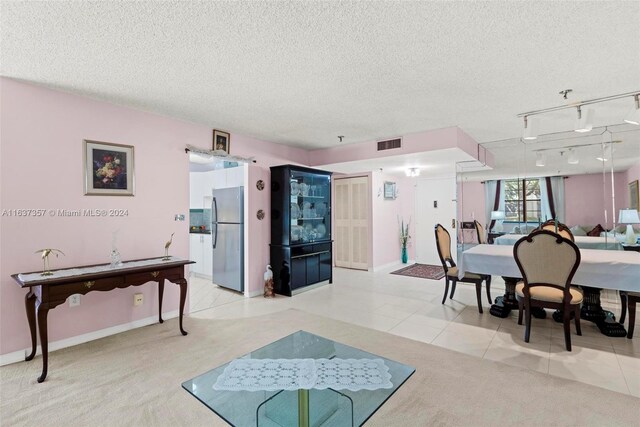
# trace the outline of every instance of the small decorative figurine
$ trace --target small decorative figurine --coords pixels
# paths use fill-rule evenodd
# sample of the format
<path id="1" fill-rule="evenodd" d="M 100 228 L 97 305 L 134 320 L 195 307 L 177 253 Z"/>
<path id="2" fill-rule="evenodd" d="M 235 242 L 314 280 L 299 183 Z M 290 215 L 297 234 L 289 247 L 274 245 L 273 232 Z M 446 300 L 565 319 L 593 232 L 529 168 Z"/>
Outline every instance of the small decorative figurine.
<path id="1" fill-rule="evenodd" d="M 165 246 L 165 253 L 163 258 L 162 259 L 163 261 L 167 261 L 171 259 L 171 258 L 168 253 L 168 252 L 170 245 L 171 247 L 173 235 L 176 233 L 172 233 L 169 241 L 166 242 L 164 248 Z"/>
<path id="2" fill-rule="evenodd" d="M 274 285 L 273 280 L 273 275 L 272 270 L 270 265 L 267 265 L 267 268 L 264 274 L 264 297 L 267 298 L 271 298 L 275 296 L 274 294 L 273 285 Z"/>
<path id="3" fill-rule="evenodd" d="M 43 272 L 40 274 L 43 276 L 49 276 L 54 274 L 50 270 L 50 264 L 48 258 L 51 253 L 54 253 L 58 258 L 58 254 L 66 255 L 62 251 L 52 248 L 45 248 L 47 249 L 42 249 L 35 252 L 36 253 L 40 253 L 43 260 Z"/>

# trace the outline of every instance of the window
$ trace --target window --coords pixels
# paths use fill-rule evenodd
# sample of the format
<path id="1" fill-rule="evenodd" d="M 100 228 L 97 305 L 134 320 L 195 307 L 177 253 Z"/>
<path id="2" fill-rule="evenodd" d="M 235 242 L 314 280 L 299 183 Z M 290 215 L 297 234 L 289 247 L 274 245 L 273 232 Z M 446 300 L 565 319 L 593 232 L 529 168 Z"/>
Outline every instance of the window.
<path id="1" fill-rule="evenodd" d="M 541 206 L 540 187 L 538 179 L 522 179 L 520 180 L 506 180 L 502 181 L 504 186 L 505 198 L 505 220 L 513 222 L 533 222 L 538 223 L 541 218 Z"/>

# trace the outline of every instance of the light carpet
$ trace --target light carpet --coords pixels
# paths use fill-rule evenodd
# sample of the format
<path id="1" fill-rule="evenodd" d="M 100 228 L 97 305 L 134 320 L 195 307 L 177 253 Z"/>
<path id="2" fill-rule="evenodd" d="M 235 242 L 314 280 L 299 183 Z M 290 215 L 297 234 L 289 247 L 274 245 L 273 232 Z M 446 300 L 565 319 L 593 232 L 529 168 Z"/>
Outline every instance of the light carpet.
<path id="1" fill-rule="evenodd" d="M 181 383 L 273 341 L 301 329 L 413 366 L 417 371 L 378 411 L 366 424 L 374 426 L 409 426 L 446 425 L 460 426 L 499 425 L 565 425 L 594 426 L 637 425 L 640 399 L 588 385 L 482 359 L 382 332 L 294 310 L 289 310 L 259 317 L 228 320 L 185 319 L 186 337 L 180 336 L 176 319 L 130 331 L 51 353 L 48 379 L 42 384 L 35 383 L 41 368 L 41 358 L 0 367 L 0 426 L 197 426 L 226 425 L 224 421 L 181 388 Z"/>

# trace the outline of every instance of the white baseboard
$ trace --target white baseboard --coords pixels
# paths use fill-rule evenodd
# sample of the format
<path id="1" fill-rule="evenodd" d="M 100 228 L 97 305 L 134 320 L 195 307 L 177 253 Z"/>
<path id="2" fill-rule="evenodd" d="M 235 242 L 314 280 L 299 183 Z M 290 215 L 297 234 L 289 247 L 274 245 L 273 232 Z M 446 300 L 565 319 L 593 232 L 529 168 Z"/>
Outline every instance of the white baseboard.
<path id="1" fill-rule="evenodd" d="M 142 319 L 137 320 L 124 324 L 114 326 L 84 334 L 49 343 L 49 353 L 61 349 L 73 346 L 116 334 L 141 327 L 150 325 L 158 322 L 158 316 L 156 315 Z M 24 361 L 26 356 L 31 352 L 31 347 L 2 355 L 0 355 L 0 366 L 18 362 Z M 175 310 L 163 313 L 163 319 L 166 320 L 178 317 L 179 311 Z M 41 348 L 39 344 L 36 349 L 36 355 L 41 355 Z"/>
<path id="2" fill-rule="evenodd" d="M 255 290 L 257 291 L 252 291 L 245 294 L 245 297 L 254 298 L 252 297 L 260 296 L 264 295 L 264 291 L 262 290 Z"/>
<path id="3" fill-rule="evenodd" d="M 407 264 L 403 264 L 399 261 L 397 261 L 382 265 L 378 266 L 374 266 L 370 271 L 377 272 L 384 270 L 394 268 L 392 267 L 402 268 L 402 266 L 409 266 L 415 263 L 415 260 L 408 260 Z"/>

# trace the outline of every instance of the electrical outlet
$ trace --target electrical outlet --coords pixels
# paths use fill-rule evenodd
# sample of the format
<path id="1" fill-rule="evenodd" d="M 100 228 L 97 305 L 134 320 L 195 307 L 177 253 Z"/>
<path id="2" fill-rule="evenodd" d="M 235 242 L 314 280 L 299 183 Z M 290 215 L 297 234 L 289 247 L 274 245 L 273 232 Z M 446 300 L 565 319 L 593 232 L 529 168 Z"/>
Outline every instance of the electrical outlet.
<path id="1" fill-rule="evenodd" d="M 139 306 L 143 304 L 143 294 L 141 293 L 137 293 L 135 294 L 134 295 L 134 306 Z"/>
<path id="2" fill-rule="evenodd" d="M 80 304 L 80 294 L 72 294 L 69 298 L 69 306 L 72 307 L 79 306 Z"/>

